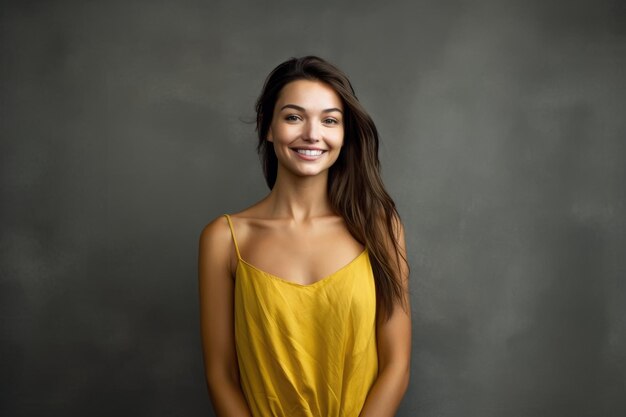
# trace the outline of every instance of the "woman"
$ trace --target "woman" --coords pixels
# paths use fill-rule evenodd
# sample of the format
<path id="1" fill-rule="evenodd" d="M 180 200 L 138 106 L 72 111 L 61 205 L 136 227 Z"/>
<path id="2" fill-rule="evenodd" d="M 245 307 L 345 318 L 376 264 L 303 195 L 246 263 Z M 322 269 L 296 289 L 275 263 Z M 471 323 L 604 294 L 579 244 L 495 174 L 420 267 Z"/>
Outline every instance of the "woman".
<path id="1" fill-rule="evenodd" d="M 383 186 L 379 173 L 378 136 L 374 123 L 357 100 L 349 80 L 340 70 L 320 58 L 310 56 L 283 62 L 268 77 L 256 105 L 257 115 L 258 148 L 270 193 L 264 199 L 237 214 L 220 216 L 206 226 L 200 236 L 199 280 L 202 338 L 206 377 L 214 409 L 219 416 L 317 416 L 393 416 L 409 383 L 411 327 L 408 293 L 409 266 L 406 257 L 404 233 L 396 207 Z"/>

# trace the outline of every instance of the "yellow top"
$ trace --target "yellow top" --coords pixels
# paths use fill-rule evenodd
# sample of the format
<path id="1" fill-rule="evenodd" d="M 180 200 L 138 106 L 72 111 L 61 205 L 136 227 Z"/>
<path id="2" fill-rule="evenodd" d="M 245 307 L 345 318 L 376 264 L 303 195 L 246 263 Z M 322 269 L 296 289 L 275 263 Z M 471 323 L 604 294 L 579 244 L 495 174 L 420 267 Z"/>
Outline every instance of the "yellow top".
<path id="1" fill-rule="evenodd" d="M 235 287 L 235 337 L 242 389 L 253 416 L 258 417 L 276 416 L 285 417 L 356 417 L 360 412 L 368 393 L 376 378 L 378 368 L 375 327 L 376 303 L 374 279 L 367 248 L 358 256 L 339 270 L 310 285 L 293 283 L 261 270 L 241 258 L 230 216 L 226 214 L 238 258 Z"/>

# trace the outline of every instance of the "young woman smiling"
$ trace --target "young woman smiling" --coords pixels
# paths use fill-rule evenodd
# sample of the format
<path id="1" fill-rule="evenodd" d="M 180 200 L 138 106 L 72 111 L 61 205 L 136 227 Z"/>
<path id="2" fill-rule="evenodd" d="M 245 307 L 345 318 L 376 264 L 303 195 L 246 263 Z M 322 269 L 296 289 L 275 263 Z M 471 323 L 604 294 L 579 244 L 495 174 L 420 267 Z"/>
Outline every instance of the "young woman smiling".
<path id="1" fill-rule="evenodd" d="M 280 63 L 269 75 L 256 105 L 258 145 L 269 195 L 237 214 L 219 216 L 202 229 L 199 247 L 199 282 L 201 325 L 206 378 L 215 413 L 220 416 L 350 417 L 363 416 L 394 416 L 409 381 L 411 342 L 411 319 L 408 292 L 409 271 L 403 227 L 395 205 L 382 184 L 378 155 L 378 134 L 374 124 L 357 99 L 348 78 L 336 67 L 317 57 L 309 56 Z"/>

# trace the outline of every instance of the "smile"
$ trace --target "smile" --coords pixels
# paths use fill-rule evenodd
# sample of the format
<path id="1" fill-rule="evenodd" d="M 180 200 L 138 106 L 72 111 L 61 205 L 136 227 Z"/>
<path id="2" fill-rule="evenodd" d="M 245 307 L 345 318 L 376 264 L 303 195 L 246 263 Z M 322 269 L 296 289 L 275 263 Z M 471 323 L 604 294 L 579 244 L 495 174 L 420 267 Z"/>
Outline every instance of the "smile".
<path id="1" fill-rule="evenodd" d="M 296 153 L 297 152 L 301 154 L 312 156 L 318 156 L 322 154 L 324 152 L 321 150 L 310 150 L 300 149 L 296 149 Z"/>
<path id="2" fill-rule="evenodd" d="M 301 159 L 308 160 L 315 160 L 317 159 L 326 152 L 325 150 L 321 150 L 301 149 L 292 149 Z"/>

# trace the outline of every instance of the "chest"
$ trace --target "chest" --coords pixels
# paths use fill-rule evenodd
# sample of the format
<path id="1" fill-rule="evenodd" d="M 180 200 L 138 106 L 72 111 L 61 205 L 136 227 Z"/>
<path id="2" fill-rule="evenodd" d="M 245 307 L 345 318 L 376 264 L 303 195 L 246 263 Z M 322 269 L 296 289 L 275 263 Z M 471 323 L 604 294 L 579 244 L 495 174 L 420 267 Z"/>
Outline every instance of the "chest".
<path id="1" fill-rule="evenodd" d="M 277 231 L 260 229 L 248 234 L 241 245 L 241 262 L 273 276 L 283 280 L 303 285 L 309 285 L 323 280 L 343 270 L 363 254 L 365 250 L 363 246 L 347 233 L 314 232 L 299 233 L 285 230 Z"/>
<path id="2" fill-rule="evenodd" d="M 368 253 L 364 251 L 360 256 L 340 270 L 311 285 L 299 285 L 269 274 L 243 262 L 238 265 L 235 286 L 235 315 L 236 329 L 239 339 L 248 339 L 253 335 L 273 344 L 278 339 L 285 343 L 291 343 L 296 340 L 298 344 L 317 346 L 323 341 L 322 345 L 328 347 L 343 340 L 360 341 L 355 343 L 357 349 L 368 343 L 375 322 L 376 312 L 376 297 L 375 284 Z"/>

